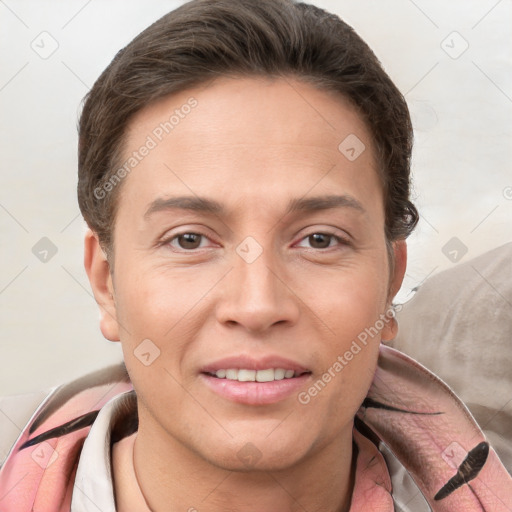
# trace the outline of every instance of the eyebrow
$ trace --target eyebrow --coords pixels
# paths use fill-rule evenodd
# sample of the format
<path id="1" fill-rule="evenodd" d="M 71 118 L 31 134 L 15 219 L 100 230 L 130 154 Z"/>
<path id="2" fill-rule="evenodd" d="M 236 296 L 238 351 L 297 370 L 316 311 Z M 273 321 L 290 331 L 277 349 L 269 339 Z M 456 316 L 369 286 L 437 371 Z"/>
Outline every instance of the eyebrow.
<path id="1" fill-rule="evenodd" d="M 286 214 L 298 212 L 310 212 L 336 208 L 348 208 L 353 209 L 361 213 L 366 213 L 366 211 L 361 203 L 351 195 L 325 195 L 308 198 L 301 198 L 291 200 L 288 206 Z"/>
<path id="2" fill-rule="evenodd" d="M 217 215 L 221 215 L 225 214 L 225 208 L 220 202 L 211 199 L 194 196 L 177 196 L 168 198 L 158 198 L 150 204 L 144 215 L 146 221 L 153 213 L 175 209 L 180 209 Z M 361 213 L 366 213 L 365 209 L 359 201 L 350 195 L 326 195 L 313 197 L 292 199 L 289 203 L 284 215 L 300 212 L 312 212 L 338 208 L 347 208 L 355 210 Z"/>

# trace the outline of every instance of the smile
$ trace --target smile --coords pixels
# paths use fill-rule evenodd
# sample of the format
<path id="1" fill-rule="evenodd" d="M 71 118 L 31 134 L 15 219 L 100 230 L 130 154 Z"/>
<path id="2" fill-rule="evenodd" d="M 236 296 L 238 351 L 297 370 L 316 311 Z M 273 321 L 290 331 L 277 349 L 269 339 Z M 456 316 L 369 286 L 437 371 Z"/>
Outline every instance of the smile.
<path id="1" fill-rule="evenodd" d="M 245 369 L 235 369 L 232 368 L 228 369 L 219 369 L 213 374 L 208 374 L 220 379 L 232 380 L 242 382 L 269 382 L 282 380 L 300 376 L 303 372 L 297 372 L 293 370 L 280 368 L 271 368 L 259 370 Z"/>
<path id="2" fill-rule="evenodd" d="M 311 378 L 312 373 L 309 369 L 294 361 L 275 355 L 256 358 L 246 354 L 223 358 L 201 368 L 200 375 L 203 383 L 215 394 L 231 402 L 248 405 L 258 406 L 274 404 L 297 395 L 307 384 Z"/>

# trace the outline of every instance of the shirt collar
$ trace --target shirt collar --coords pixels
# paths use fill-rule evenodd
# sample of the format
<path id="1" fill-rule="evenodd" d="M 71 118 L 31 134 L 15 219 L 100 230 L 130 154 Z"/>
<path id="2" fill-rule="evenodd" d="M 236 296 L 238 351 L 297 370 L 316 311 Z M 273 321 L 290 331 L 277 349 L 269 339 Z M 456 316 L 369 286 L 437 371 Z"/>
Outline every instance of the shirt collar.
<path id="1" fill-rule="evenodd" d="M 117 424 L 125 422 L 127 415 L 136 415 L 136 401 L 134 391 L 127 391 L 116 396 L 103 406 L 92 426 L 82 448 L 76 474 L 71 505 L 71 512 L 116 512 L 112 472 L 111 455 L 111 446 L 113 435 Z"/>

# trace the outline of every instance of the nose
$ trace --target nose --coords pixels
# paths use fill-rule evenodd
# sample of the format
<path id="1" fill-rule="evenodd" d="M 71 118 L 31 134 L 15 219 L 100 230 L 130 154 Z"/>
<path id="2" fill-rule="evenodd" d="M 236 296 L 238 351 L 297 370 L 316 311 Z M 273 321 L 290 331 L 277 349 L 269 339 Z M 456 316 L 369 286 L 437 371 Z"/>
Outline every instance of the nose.
<path id="1" fill-rule="evenodd" d="M 249 262 L 234 254 L 234 267 L 229 273 L 223 284 L 216 310 L 217 320 L 224 325 L 233 326 L 238 325 L 253 333 L 263 333 L 276 324 L 291 325 L 296 323 L 299 317 L 299 299 L 294 293 L 286 273 L 283 269 L 279 270 L 276 262 L 266 250 L 255 261 Z"/>

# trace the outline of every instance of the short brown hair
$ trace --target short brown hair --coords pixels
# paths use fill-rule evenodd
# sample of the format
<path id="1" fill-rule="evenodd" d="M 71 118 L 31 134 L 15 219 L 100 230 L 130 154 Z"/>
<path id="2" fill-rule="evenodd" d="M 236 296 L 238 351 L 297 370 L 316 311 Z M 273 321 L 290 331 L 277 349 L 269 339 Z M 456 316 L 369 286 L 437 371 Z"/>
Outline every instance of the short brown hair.
<path id="1" fill-rule="evenodd" d="M 285 0 L 192 0 L 156 21 L 119 52 L 95 83 L 85 99 L 79 125 L 79 167 L 78 198 L 81 211 L 90 228 L 97 233 L 101 243 L 109 251 L 112 247 L 112 235 L 120 186 L 101 188 L 112 179 L 121 161 L 125 133 L 133 115 L 155 100 L 222 76 L 292 76 L 312 83 L 319 88 L 340 92 L 355 105 L 368 127 L 373 139 L 383 187 L 385 210 L 385 231 L 388 242 L 407 237 L 418 222 L 418 212 L 410 200 L 410 164 L 413 134 L 410 116 L 405 99 L 385 72 L 373 52 L 351 27 L 338 17 L 312 5 Z"/>

